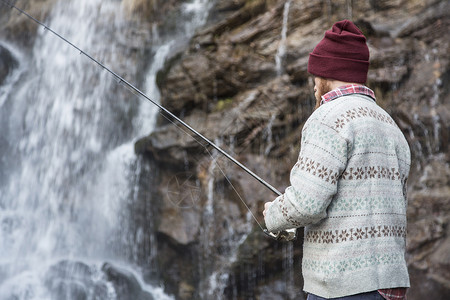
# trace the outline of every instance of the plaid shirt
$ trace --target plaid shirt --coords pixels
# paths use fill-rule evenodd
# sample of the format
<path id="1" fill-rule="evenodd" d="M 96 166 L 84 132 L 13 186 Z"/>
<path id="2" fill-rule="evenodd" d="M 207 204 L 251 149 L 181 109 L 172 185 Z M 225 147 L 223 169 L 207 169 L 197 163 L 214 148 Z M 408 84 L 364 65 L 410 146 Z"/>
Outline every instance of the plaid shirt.
<path id="1" fill-rule="evenodd" d="M 320 98 L 322 98 L 321 105 L 328 102 L 345 95 L 354 94 L 361 94 L 366 95 L 370 97 L 376 101 L 376 99 L 373 91 L 366 86 L 360 85 L 351 84 L 349 85 L 342 86 L 327 93 Z M 380 295 L 387 300 L 406 300 L 406 294 L 407 288 L 392 288 L 388 289 L 382 289 L 378 290 Z"/>
<path id="2" fill-rule="evenodd" d="M 321 97 L 322 99 L 321 104 L 323 104 L 345 95 L 354 94 L 361 94 L 366 95 L 370 97 L 374 100 L 376 101 L 375 95 L 373 91 L 367 87 L 362 85 L 361 85 L 349 84 L 351 85 L 347 85 L 339 87 L 327 93 Z"/>
<path id="3" fill-rule="evenodd" d="M 406 297 L 407 288 L 393 288 L 389 289 L 381 289 L 377 291 L 381 294 L 381 296 L 387 300 L 404 300 L 408 299 Z"/>

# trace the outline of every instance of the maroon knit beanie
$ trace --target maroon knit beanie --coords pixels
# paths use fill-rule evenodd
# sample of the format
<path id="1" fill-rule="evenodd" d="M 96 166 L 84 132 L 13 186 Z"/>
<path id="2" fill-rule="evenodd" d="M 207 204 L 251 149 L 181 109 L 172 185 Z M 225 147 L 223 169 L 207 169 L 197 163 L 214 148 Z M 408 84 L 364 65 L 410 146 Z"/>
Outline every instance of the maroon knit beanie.
<path id="1" fill-rule="evenodd" d="M 366 44 L 366 38 L 358 28 L 350 20 L 343 20 L 334 24 L 331 30 L 326 31 L 325 36 L 317 45 L 309 56 L 308 67 L 308 72 L 313 75 L 325 78 L 334 79 L 346 82 L 365 83 L 367 79 L 367 74 L 369 66 L 369 50 Z"/>

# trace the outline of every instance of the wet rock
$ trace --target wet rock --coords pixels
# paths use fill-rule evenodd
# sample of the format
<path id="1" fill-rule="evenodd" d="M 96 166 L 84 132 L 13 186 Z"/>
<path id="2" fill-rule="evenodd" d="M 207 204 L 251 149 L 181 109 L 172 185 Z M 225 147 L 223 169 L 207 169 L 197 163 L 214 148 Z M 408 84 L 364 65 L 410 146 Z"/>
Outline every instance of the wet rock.
<path id="1" fill-rule="evenodd" d="M 63 299 L 84 300 L 88 300 L 88 292 L 83 284 L 76 282 L 59 281 L 51 287 L 52 292 L 51 292 L 53 299 L 60 299 L 65 298 Z"/>
<path id="2" fill-rule="evenodd" d="M 181 299 L 183 300 L 192 299 L 195 291 L 195 287 L 189 284 L 184 281 L 183 281 L 180 283 L 179 290 L 178 294 L 180 298 Z"/>
<path id="3" fill-rule="evenodd" d="M 229 15 L 215 23 L 203 32 L 210 32 L 216 35 L 220 35 L 230 30 L 243 24 L 262 13 L 264 13 L 267 6 L 267 1 L 262 0 L 246 1 L 219 1 L 215 12 L 228 11 L 234 11 Z"/>
<path id="4" fill-rule="evenodd" d="M 450 296 L 449 288 L 447 284 L 448 278 L 441 278 L 436 281 L 433 277 L 437 278 L 423 269 L 418 269 L 414 267 L 409 267 L 409 271 L 411 284 L 411 288 L 409 289 L 407 295 L 408 299 L 427 299 L 445 300 L 449 298 Z"/>
<path id="5" fill-rule="evenodd" d="M 147 22 L 151 22 L 159 25 L 165 22 L 173 21 L 167 19 L 172 19 L 173 15 L 173 11 L 179 6 L 179 1 L 175 0 L 123 0 L 123 8 L 127 16 L 131 20 L 140 21 L 134 25 L 138 25 Z"/>
<path id="6" fill-rule="evenodd" d="M 409 184 L 408 233 L 408 263 L 411 269 L 412 282 L 418 286 L 409 292 L 409 299 L 416 300 L 427 294 L 418 288 L 428 290 L 437 299 L 444 299 L 448 293 L 450 280 L 447 273 L 448 217 L 450 213 L 448 184 L 449 168 L 448 144 L 449 128 L 445 122 L 450 116 L 448 89 L 449 68 L 448 1 L 427 0 L 423 1 L 388 0 L 382 1 L 291 1 L 288 15 L 286 45 L 282 77 L 277 74 L 275 59 L 280 42 L 285 1 L 268 1 L 263 5 L 257 1 L 252 11 L 241 1 L 218 1 L 208 27 L 198 32 L 191 42 L 191 46 L 168 65 L 160 82 L 163 105 L 167 105 L 186 121 L 212 140 L 217 141 L 247 166 L 282 190 L 288 182 L 289 171 L 298 156 L 301 129 L 313 107 L 311 76 L 307 72 L 308 55 L 334 22 L 346 18 L 353 19 L 366 34 L 371 54 L 368 86 L 376 91 L 378 103 L 392 115 L 410 143 L 412 154 L 412 163 Z M 200 212 L 205 210 L 208 180 L 211 176 L 207 162 L 209 154 L 181 135 L 174 126 L 162 121 L 160 128 L 149 137 L 139 142 L 139 153 L 149 153 L 166 168 L 162 181 L 166 182 L 185 165 L 199 183 L 202 196 L 196 206 Z M 234 264 L 224 293 L 231 297 L 238 295 L 252 297 L 258 294 L 265 295 L 268 287 L 276 294 L 281 282 L 273 277 L 282 276 L 282 266 L 268 262 L 262 264 L 271 270 L 272 279 L 261 279 L 258 270 L 257 255 L 243 245 Z M 258 219 L 264 202 L 274 197 L 256 182 L 236 167 L 225 166 L 224 172 L 236 186 Z M 214 195 L 226 210 L 215 220 L 216 232 L 211 237 L 211 247 L 219 247 L 227 235 L 220 225 L 225 221 L 242 222 L 241 212 L 225 201 L 233 199 L 232 194 L 220 185 L 214 185 Z M 176 226 L 183 234 L 169 233 L 172 244 L 191 245 L 196 243 L 195 234 L 188 235 L 181 227 L 187 224 L 199 227 L 200 234 L 206 224 L 181 221 L 187 219 L 166 205 L 164 211 Z M 247 239 L 244 245 L 252 245 L 262 253 L 279 253 L 276 245 L 253 244 Z M 216 183 L 224 176 L 215 170 L 213 175 Z M 200 280 L 208 280 L 207 275 L 200 276 Z M 293 259 L 298 259 L 302 254 L 296 253 Z"/>
<path id="7" fill-rule="evenodd" d="M 411 17 L 401 29 L 401 30 L 397 32 L 397 37 L 422 37 L 425 41 L 429 42 L 434 38 L 438 37 L 439 33 L 444 33 L 449 24 L 448 21 L 448 11 L 450 7 L 450 3 L 443 1 L 437 1 L 429 6 L 421 13 Z"/>
<path id="8" fill-rule="evenodd" d="M 103 299 L 107 297 L 108 293 L 106 282 L 98 281 L 94 280 L 95 274 L 94 268 L 82 262 L 75 261 L 63 260 L 52 266 L 48 270 L 45 275 L 45 284 L 53 299 L 63 299 L 84 300 L 89 299 L 93 294 L 96 299 Z"/>
<path id="9" fill-rule="evenodd" d="M 161 182 L 161 186 L 163 201 L 161 221 L 158 228 L 159 232 L 163 233 L 181 245 L 185 245 L 197 241 L 201 223 L 201 211 L 199 211 L 201 198 L 201 190 L 194 174 L 184 173 L 178 173 L 170 177 L 168 181 Z"/>
<path id="10" fill-rule="evenodd" d="M 244 6 L 246 1 L 244 0 L 219 0 L 214 8 L 212 13 L 214 14 L 214 12 L 225 12 L 229 11 L 233 12 L 238 10 Z"/>
<path id="11" fill-rule="evenodd" d="M 4 22 L 2 25 L 2 30 L 0 36 L 9 40 L 12 40 L 16 43 L 23 46 L 30 47 L 33 43 L 36 36 L 36 32 L 38 28 L 38 24 L 32 21 L 24 15 L 19 13 L 17 10 L 9 7 L 5 8 L 2 2 L 2 21 Z M 26 3 L 15 3 L 15 1 L 10 1 L 34 17 L 39 20 L 44 21 L 50 12 L 52 7 L 56 1 L 54 0 L 33 0 Z"/>
<path id="12" fill-rule="evenodd" d="M 19 63 L 15 58 L 12 53 L 8 52 L 10 51 L 4 47 L 0 44 L 0 84 L 1 86 L 3 82 L 10 73 L 17 67 L 18 67 Z"/>
<path id="13" fill-rule="evenodd" d="M 76 261 L 63 260 L 50 267 L 45 276 L 45 285 L 52 295 L 52 299 L 71 299 L 76 300 L 99 299 L 107 299 L 111 291 L 108 287 L 109 282 L 114 287 L 114 291 L 118 299 L 131 300 L 154 300 L 151 294 L 143 290 L 135 276 L 130 272 L 115 266 L 109 263 L 104 263 L 100 271 L 97 267 L 88 265 L 84 262 Z"/>
<path id="14" fill-rule="evenodd" d="M 101 269 L 105 273 L 107 280 L 113 284 L 118 299 L 131 300 L 152 300 L 154 299 L 151 294 L 143 290 L 136 278 L 132 273 L 124 269 L 115 266 L 109 263 L 105 263 Z"/>

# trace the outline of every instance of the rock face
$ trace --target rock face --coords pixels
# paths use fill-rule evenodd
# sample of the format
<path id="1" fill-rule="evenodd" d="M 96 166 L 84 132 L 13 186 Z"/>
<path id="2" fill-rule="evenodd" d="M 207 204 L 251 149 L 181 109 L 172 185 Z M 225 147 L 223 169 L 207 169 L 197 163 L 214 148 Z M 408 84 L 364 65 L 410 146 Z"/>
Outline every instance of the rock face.
<path id="1" fill-rule="evenodd" d="M 38 25 L 35 23 L 30 21 L 26 16 L 22 15 L 17 12 L 11 13 L 11 9 L 5 2 L 14 4 L 17 1 L 3 1 L 0 5 L 0 21 L 2 24 L 2 33 L 1 35 L 10 40 L 13 40 L 17 43 L 22 46 L 30 47 L 33 43 Z M 44 0 L 40 1 L 28 1 L 21 6 L 20 7 L 39 20 L 44 20 L 48 14 L 52 6 L 57 1 L 53 0 Z"/>
<path id="2" fill-rule="evenodd" d="M 346 18 L 352 19 L 366 34 L 371 54 L 368 86 L 376 92 L 378 103 L 392 115 L 409 141 L 413 157 L 409 185 L 407 256 L 410 270 L 412 287 L 409 291 L 409 299 L 433 298 L 446 299 L 450 295 L 449 250 L 449 156 L 448 152 L 450 100 L 448 90 L 449 68 L 449 1 L 229 1 L 223 0 L 217 2 L 211 14 L 210 23 L 193 38 L 188 49 L 167 63 L 158 80 L 162 96 L 162 104 L 227 151 L 281 191 L 288 182 L 288 174 L 298 155 L 301 129 L 313 106 L 312 83 L 306 70 L 308 54 L 334 22 Z M 221 172 L 211 163 L 213 150 L 196 137 L 192 138 L 161 117 L 159 129 L 136 144 L 137 152 L 152 156 L 163 168 L 160 188 L 163 210 L 171 221 L 172 229 L 159 229 L 178 247 L 201 253 L 202 239 L 209 238 L 212 248 L 223 247 L 222 239 L 231 239 L 223 227 L 233 227 L 233 236 L 247 236 L 236 224 L 244 223 L 246 212 L 233 190 L 223 178 L 224 173 L 261 223 L 262 203 L 275 197 L 272 193 L 233 165 L 220 158 Z M 295 281 L 290 287 L 283 277 L 286 271 L 280 246 L 264 238 L 256 224 L 253 230 L 236 251 L 237 259 L 228 263 L 228 277 L 222 281 L 225 295 L 241 298 L 292 297 L 301 284 L 299 265 L 294 263 Z M 167 182 L 183 172 L 188 175 L 179 179 L 185 183 L 181 193 L 188 193 L 187 186 L 195 187 L 197 200 L 189 207 L 175 209 L 167 198 Z M 212 189 L 215 193 L 212 206 L 213 222 L 209 224 L 204 212 L 209 209 L 208 196 Z M 301 260 L 301 238 L 293 247 L 294 262 Z M 205 281 L 201 270 L 188 264 L 185 268 L 198 270 L 198 280 Z M 214 232 L 205 237 L 204 226 L 213 226 Z M 210 256 L 218 260 L 223 259 L 223 254 L 212 252 Z M 210 265 L 215 270 L 223 268 L 220 264 Z M 189 281 L 190 286 L 202 288 L 194 281 Z M 283 28 L 287 31 L 284 39 Z"/>
<path id="3" fill-rule="evenodd" d="M 138 281 L 133 274 L 126 270 L 117 267 L 109 263 L 103 263 L 102 270 L 105 274 L 108 281 L 112 282 L 116 292 L 117 297 L 121 299 L 140 300 L 153 300 L 153 297 L 149 293 L 142 290 L 140 285 Z"/>
<path id="4" fill-rule="evenodd" d="M 334 22 L 346 18 L 351 19 L 366 33 L 371 54 L 368 86 L 376 92 L 378 103 L 391 114 L 406 136 L 412 150 L 412 166 L 409 181 L 407 256 L 412 286 L 408 293 L 408 299 L 448 299 L 450 295 L 450 209 L 449 124 L 450 110 L 449 81 L 450 3 L 445 0 L 375 0 L 363 1 L 339 0 L 332 1 L 314 0 L 216 0 L 207 26 L 197 32 L 187 48 L 171 58 L 157 76 L 162 104 L 265 180 L 281 191 L 288 185 L 290 169 L 297 159 L 302 126 L 314 107 L 313 83 L 306 70 L 308 55 Z M 145 273 L 154 280 L 155 270 L 147 270 L 149 250 L 157 247 L 156 276 L 177 299 L 211 299 L 220 298 L 245 299 L 303 299 L 300 271 L 302 236 L 295 242 L 284 244 L 268 239 L 261 230 L 263 202 L 274 199 L 275 195 L 188 130 L 167 116 L 159 118 L 157 130 L 136 143 L 136 151 L 148 164 L 140 186 L 141 207 L 136 208 L 135 227 L 146 228 L 144 242 L 135 244 Z M 155 18 L 166 31 L 173 30 L 176 19 L 161 17 L 182 1 L 142 0 L 126 0 L 123 5 L 130 15 L 130 24 L 143 40 L 151 28 L 146 18 Z M 32 45 L 36 29 L 34 24 L 0 6 L 1 35 L 26 47 Z M 39 1 L 28 1 L 25 8 L 43 20 L 54 0 Z M 104 266 L 111 282 L 118 282 L 129 276 L 110 266 Z M 83 292 L 73 283 L 69 286 L 50 281 L 53 286 L 83 297 Z M 14 63 L 2 54 L 0 64 L 12 67 Z M 124 291 L 135 283 L 132 277 L 123 287 Z M 127 45 L 134 50 L 142 46 L 143 42 L 137 45 L 131 42 Z M 0 69 L 0 84 L 4 73 L 6 69 Z"/>

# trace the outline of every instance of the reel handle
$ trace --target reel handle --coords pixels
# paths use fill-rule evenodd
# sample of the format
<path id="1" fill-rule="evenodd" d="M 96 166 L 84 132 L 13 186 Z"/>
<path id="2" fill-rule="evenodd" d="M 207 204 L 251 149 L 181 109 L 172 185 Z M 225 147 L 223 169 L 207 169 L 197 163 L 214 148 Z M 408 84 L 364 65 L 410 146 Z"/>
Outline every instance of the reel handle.
<path id="1" fill-rule="evenodd" d="M 285 242 L 292 241 L 297 239 L 297 228 L 294 228 L 290 229 L 279 231 L 275 233 L 270 232 L 267 228 L 263 230 L 266 235 L 275 240 Z"/>

